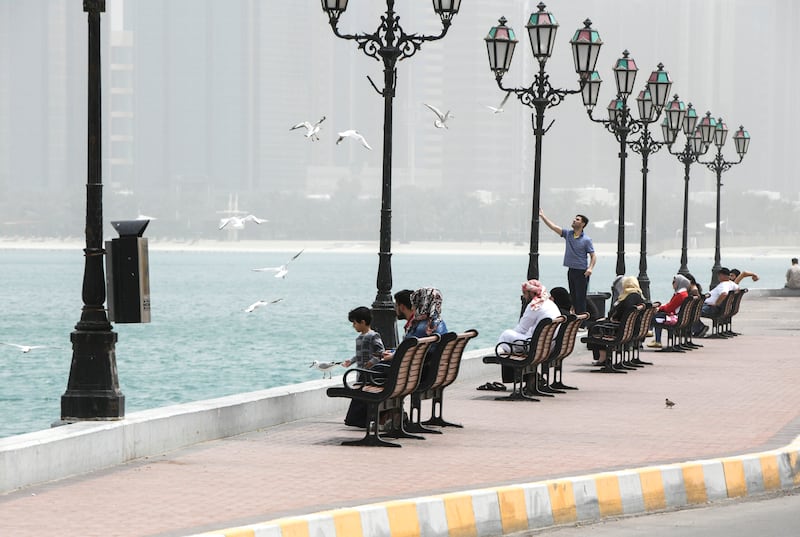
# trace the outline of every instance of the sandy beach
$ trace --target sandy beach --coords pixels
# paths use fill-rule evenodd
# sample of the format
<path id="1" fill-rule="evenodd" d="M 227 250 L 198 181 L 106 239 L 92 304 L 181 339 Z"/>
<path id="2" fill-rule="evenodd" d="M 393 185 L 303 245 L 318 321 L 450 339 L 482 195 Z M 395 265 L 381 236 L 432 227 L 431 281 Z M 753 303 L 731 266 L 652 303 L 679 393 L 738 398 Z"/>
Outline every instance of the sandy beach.
<path id="1" fill-rule="evenodd" d="M 153 251 L 264 252 L 294 252 L 304 249 L 309 252 L 366 253 L 378 253 L 379 241 L 324 241 L 302 240 L 201 240 L 181 241 L 148 237 L 148 248 Z M 430 242 L 420 241 L 404 242 L 394 241 L 390 251 L 395 254 L 524 255 L 529 255 L 529 245 L 520 243 L 480 242 Z M 83 238 L 7 237 L 0 236 L 0 249 L 13 249 L 60 250 L 83 249 L 85 242 Z M 796 247 L 760 245 L 747 247 L 724 247 L 724 255 L 748 258 L 764 257 L 789 259 L 798 256 L 800 248 Z M 564 242 L 558 241 L 539 242 L 539 255 L 563 255 Z M 599 257 L 616 257 L 616 243 L 594 243 Z M 680 248 L 648 252 L 648 256 L 669 257 L 679 258 L 681 254 Z M 691 248 L 691 256 L 713 258 L 714 248 Z M 638 255 L 639 243 L 626 244 L 626 255 Z"/>

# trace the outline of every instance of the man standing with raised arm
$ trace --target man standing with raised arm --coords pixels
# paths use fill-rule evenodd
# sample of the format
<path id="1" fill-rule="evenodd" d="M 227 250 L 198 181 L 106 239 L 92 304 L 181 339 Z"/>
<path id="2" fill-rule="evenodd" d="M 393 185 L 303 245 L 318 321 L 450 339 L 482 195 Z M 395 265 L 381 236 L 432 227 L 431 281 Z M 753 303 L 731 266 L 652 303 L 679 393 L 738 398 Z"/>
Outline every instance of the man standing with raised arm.
<path id="1" fill-rule="evenodd" d="M 576 313 L 588 312 L 586 298 L 590 277 L 596 262 L 596 256 L 592 240 L 584 231 L 589 221 L 586 216 L 578 214 L 573 220 L 570 229 L 560 227 L 547 218 L 541 208 L 538 214 L 546 225 L 565 240 L 566 244 L 563 265 L 568 268 L 568 283 L 571 299 Z"/>

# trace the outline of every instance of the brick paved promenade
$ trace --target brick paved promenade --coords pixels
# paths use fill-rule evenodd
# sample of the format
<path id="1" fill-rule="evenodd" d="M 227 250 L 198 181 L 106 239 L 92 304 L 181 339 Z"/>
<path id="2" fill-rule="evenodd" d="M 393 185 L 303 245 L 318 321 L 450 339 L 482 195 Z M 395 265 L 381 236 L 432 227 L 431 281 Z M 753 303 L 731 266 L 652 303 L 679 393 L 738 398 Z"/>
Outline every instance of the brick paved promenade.
<path id="1" fill-rule="evenodd" d="M 564 381 L 581 389 L 536 403 L 493 401 L 496 392 L 475 391 L 480 383 L 500 379 L 497 367 L 486 365 L 486 376 L 457 382 L 446 393 L 444 418 L 465 424 L 463 429 L 447 428 L 442 435 L 430 435 L 424 440 L 403 440 L 401 449 L 340 447 L 339 442 L 364 434 L 344 426 L 339 412 L 216 441 L 81 476 L 24 489 L 0 496 L 0 534 L 11 536 L 178 536 L 265 521 L 283 516 L 403 498 L 657 464 L 754 452 L 785 446 L 800 433 L 800 300 L 793 298 L 762 298 L 747 296 L 733 326 L 744 335 L 728 340 L 700 340 L 704 348 L 683 354 L 643 351 L 643 358 L 657 365 L 623 375 L 593 374 L 588 351 L 580 346 L 565 364 Z M 665 409 L 665 396 L 678 403 L 674 409 Z"/>

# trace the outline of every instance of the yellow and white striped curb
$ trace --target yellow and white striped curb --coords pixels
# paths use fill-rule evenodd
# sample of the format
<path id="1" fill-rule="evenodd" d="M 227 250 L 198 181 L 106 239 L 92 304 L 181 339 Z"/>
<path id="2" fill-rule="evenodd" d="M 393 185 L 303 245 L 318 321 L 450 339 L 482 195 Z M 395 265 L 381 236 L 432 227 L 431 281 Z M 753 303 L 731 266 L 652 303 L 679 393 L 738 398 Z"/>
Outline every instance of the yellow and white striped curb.
<path id="1" fill-rule="evenodd" d="M 779 450 L 720 459 L 690 462 L 462 492 L 413 499 L 393 501 L 276 520 L 253 525 L 202 534 L 202 537 L 493 537 L 516 532 L 584 521 L 595 521 L 608 517 L 647 513 L 790 488 L 800 487 L 800 436 L 792 444 Z"/>

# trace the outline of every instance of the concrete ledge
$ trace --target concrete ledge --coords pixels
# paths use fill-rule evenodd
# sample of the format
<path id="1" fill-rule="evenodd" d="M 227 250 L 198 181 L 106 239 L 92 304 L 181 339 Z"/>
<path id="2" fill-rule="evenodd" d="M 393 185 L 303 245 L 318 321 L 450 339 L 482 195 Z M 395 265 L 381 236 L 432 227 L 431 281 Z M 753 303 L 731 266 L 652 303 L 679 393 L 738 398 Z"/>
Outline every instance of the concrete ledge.
<path id="1" fill-rule="evenodd" d="M 800 289 L 778 288 L 780 289 L 767 289 L 749 288 L 747 295 L 754 297 L 796 297 L 800 298 Z"/>
<path id="2" fill-rule="evenodd" d="M 237 435 L 280 424 L 339 411 L 344 413 L 349 403 L 348 399 L 328 398 L 325 390 L 333 385 L 330 380 L 318 380 L 298 384 L 132 413 L 120 420 L 78 422 L 40 431 L 0 439 L 0 494 L 29 486 L 114 466 L 140 458 L 162 454 L 198 443 Z M 465 352 L 458 378 L 469 378 L 487 373 L 479 358 L 490 349 Z"/>
<path id="3" fill-rule="evenodd" d="M 670 509 L 759 494 L 770 491 L 800 487 L 800 436 L 793 443 L 779 450 L 714 460 L 706 460 L 584 476 L 381 503 L 275 520 L 249 526 L 196 535 L 191 537 L 230 537 L 253 534 L 259 537 L 291 537 L 311 534 L 316 537 L 380 537 L 394 535 L 409 537 L 453 537 L 465 535 L 487 537 L 545 528 L 550 526 L 600 520 L 604 518 L 657 512 Z"/>

